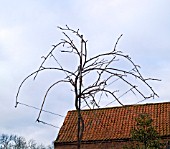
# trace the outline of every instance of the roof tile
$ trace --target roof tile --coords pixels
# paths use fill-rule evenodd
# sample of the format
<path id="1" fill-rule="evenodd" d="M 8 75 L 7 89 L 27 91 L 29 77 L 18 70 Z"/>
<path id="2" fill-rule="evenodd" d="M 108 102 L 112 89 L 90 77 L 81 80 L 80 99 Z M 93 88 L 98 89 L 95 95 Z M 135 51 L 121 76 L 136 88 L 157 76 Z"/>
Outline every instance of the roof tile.
<path id="1" fill-rule="evenodd" d="M 150 115 L 153 120 L 153 125 L 161 136 L 163 136 L 170 135 L 170 102 L 166 102 L 164 103 L 145 104 L 143 105 L 131 105 L 120 107 L 105 108 L 89 110 L 82 110 L 81 113 L 84 120 L 85 125 L 85 129 L 84 129 L 82 141 L 106 140 L 117 139 L 123 139 L 130 138 L 130 133 L 131 129 L 135 124 L 135 119 L 138 115 L 142 113 L 146 113 Z M 68 112 L 63 124 L 59 132 L 58 139 L 55 141 L 59 143 L 62 142 L 72 142 L 77 141 L 77 111 L 73 110 Z"/>

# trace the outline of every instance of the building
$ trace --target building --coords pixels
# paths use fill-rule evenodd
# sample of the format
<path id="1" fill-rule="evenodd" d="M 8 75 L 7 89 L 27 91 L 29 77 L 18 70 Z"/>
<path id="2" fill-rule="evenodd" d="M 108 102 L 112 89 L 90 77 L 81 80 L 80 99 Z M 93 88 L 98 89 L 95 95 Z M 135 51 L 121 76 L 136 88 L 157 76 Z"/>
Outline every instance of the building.
<path id="1" fill-rule="evenodd" d="M 135 126 L 136 122 L 135 119 L 138 115 L 142 113 L 146 113 L 150 115 L 153 121 L 153 125 L 161 137 L 162 141 L 166 142 L 170 141 L 170 102 L 166 102 L 162 103 L 143 104 L 139 105 L 129 105 L 121 107 L 117 107 L 105 108 L 89 110 L 83 110 L 81 111 L 85 126 L 81 145 L 81 149 L 120 149 L 125 145 L 130 144 L 130 134 L 131 128 Z M 77 141 L 77 113 L 74 109 L 74 111 L 69 111 L 60 130 L 57 138 L 54 143 L 55 149 L 76 149 Z"/>

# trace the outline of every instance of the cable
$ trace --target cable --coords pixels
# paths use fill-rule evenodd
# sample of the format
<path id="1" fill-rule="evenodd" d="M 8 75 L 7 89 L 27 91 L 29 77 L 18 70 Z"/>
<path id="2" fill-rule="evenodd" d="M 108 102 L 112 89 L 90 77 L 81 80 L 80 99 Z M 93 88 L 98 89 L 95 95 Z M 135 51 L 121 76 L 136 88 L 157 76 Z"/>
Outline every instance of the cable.
<path id="1" fill-rule="evenodd" d="M 38 118 L 37 121 L 39 123 L 41 123 L 45 125 L 52 126 L 52 127 L 60 129 L 60 127 L 54 125 L 40 120 Z"/>
<path id="2" fill-rule="evenodd" d="M 25 103 L 17 102 L 17 104 L 23 105 L 28 107 L 31 108 L 38 110 L 41 110 L 39 108 L 26 104 Z M 62 117 L 66 117 L 65 116 L 55 113 L 45 110 L 42 110 L 44 112 L 54 115 Z"/>

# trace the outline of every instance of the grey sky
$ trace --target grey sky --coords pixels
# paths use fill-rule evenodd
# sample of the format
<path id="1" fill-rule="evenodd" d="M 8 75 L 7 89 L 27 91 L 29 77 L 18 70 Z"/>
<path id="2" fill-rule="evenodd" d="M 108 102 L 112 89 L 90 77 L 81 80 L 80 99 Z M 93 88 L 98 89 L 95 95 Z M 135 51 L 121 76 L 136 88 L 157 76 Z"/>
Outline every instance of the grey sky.
<path id="1" fill-rule="evenodd" d="M 163 80 L 160 82 L 152 82 L 153 87 L 159 94 L 160 98 L 146 101 L 144 102 L 157 102 L 170 101 L 169 89 L 170 85 L 170 41 L 169 43 L 170 35 L 170 11 L 169 7 L 170 3 L 168 0 L 144 0 L 140 1 L 132 0 L 127 1 L 121 0 L 80 0 L 70 0 L 66 1 L 60 0 L 31 0 L 27 1 L 19 0 L 0 0 L 0 77 L 0 98 L 1 102 L 0 107 L 0 133 L 5 133 L 22 135 L 28 139 L 32 138 L 42 143 L 49 144 L 54 140 L 57 135 L 58 129 L 41 124 L 35 123 L 38 114 L 37 110 L 32 109 L 19 105 L 17 109 L 14 108 L 17 89 L 22 80 L 29 74 L 37 69 L 42 61 L 41 56 L 46 55 L 51 48 L 51 45 L 57 43 L 62 36 L 61 32 L 57 28 L 57 26 L 63 26 L 67 24 L 74 29 L 79 29 L 88 40 L 89 56 L 99 52 L 104 52 L 112 49 L 117 38 L 123 33 L 123 36 L 119 43 L 118 48 L 132 57 L 135 62 L 141 66 L 144 76 L 149 77 L 155 77 Z M 35 82 L 31 77 L 24 85 L 19 96 L 19 101 L 38 107 L 40 106 L 43 96 L 50 83 L 53 81 L 55 74 L 41 73 Z M 67 88 L 58 88 L 53 91 L 48 97 L 45 107 L 45 109 L 62 115 L 66 115 L 67 111 L 74 108 L 74 104 L 72 98 L 72 94 L 66 94 Z M 60 127 L 63 121 L 63 118 L 47 114 L 43 114 L 41 119 Z M 134 103 L 127 100 L 125 103 Z"/>

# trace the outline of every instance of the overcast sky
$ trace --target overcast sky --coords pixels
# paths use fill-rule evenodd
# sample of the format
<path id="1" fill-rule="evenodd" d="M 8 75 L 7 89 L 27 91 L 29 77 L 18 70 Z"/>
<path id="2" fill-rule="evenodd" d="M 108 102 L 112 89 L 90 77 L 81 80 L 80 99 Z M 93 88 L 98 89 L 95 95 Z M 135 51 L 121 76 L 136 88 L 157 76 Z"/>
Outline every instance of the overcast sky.
<path id="1" fill-rule="evenodd" d="M 156 92 L 159 94 L 159 98 L 147 100 L 143 103 L 152 102 L 165 102 L 170 101 L 169 89 L 170 87 L 170 31 L 170 1 L 166 0 L 125 0 L 64 0 L 14 0 L 0 0 L 0 101 L 0 133 L 21 135 L 28 139 L 34 139 L 40 143 L 49 144 L 57 138 L 58 129 L 46 125 L 40 124 L 35 122 L 38 115 L 38 111 L 34 109 L 19 105 L 15 109 L 15 97 L 19 86 L 22 80 L 29 74 L 37 69 L 42 61 L 41 57 L 47 54 L 52 47 L 51 45 L 58 43 L 59 39 L 63 37 L 57 26 L 63 26 L 68 25 L 74 29 L 79 29 L 88 40 L 89 56 L 99 52 L 104 52 L 112 49 L 117 38 L 122 34 L 124 34 L 119 43 L 118 48 L 131 56 L 134 61 L 141 66 L 141 70 L 144 76 L 158 78 L 162 80 L 161 82 L 155 82 L 151 83 Z M 46 90 L 54 78 L 55 74 L 51 77 L 49 73 L 41 73 L 34 82 L 32 78 L 28 79 L 21 90 L 19 97 L 20 102 L 40 108 L 41 102 Z M 44 109 L 65 116 L 68 110 L 75 109 L 72 94 L 67 94 L 64 87 L 59 89 L 54 89 L 49 96 Z M 43 113 L 41 119 L 56 126 L 61 127 L 64 118 L 46 113 Z M 128 104 L 132 104 L 128 98 L 124 103 Z"/>

